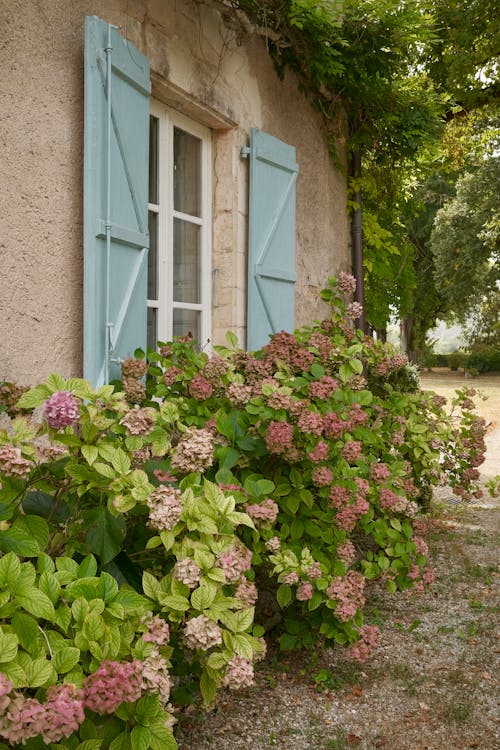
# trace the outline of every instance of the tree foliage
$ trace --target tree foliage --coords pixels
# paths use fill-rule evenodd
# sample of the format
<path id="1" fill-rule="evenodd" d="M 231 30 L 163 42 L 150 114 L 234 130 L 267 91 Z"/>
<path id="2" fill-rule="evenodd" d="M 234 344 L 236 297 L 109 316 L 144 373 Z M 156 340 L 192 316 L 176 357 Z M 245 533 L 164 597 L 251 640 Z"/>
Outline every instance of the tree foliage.
<path id="1" fill-rule="evenodd" d="M 431 237 L 431 246 L 435 261 L 435 277 L 443 296 L 452 312 L 462 319 L 486 295 L 496 288 L 496 283 L 500 278 L 500 211 L 498 207 L 498 186 L 500 182 L 500 157 L 487 158 L 475 171 L 466 171 L 456 182 L 456 195 L 437 212 Z"/>
<path id="2" fill-rule="evenodd" d="M 422 345 L 427 325 L 432 325 L 437 317 L 453 314 L 454 265 L 448 265 L 446 295 L 442 294 L 445 275 L 441 250 L 435 259 L 433 250 L 444 246 L 437 229 L 434 245 L 430 241 L 434 217 L 467 169 L 474 174 L 479 162 L 489 151 L 484 136 L 490 140 L 499 87 L 497 79 L 500 42 L 494 0 L 325 0 L 319 3 L 312 0 L 197 0 L 218 8 L 227 24 L 240 36 L 252 33 L 262 35 L 280 76 L 292 69 L 306 95 L 322 111 L 334 143 L 348 124 L 348 152 L 363 152 L 363 173 L 351 179 L 350 208 L 356 210 L 358 203 L 352 199 L 362 191 L 364 219 L 364 253 L 367 317 L 374 328 L 383 330 L 393 310 L 406 319 L 411 330 L 410 350 Z M 484 278 L 484 265 L 477 272 L 477 284 Z M 461 297 L 459 274 L 454 301 Z M 471 238 L 474 228 L 466 230 Z"/>

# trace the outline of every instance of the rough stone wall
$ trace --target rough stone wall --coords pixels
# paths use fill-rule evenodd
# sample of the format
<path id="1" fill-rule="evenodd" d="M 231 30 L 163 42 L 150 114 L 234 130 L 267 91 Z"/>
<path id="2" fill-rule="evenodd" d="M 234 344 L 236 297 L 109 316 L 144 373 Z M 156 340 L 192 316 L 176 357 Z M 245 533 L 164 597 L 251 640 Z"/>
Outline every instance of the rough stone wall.
<path id="1" fill-rule="evenodd" d="M 278 80 L 262 39 L 253 39 L 238 45 L 215 11 L 185 0 L 15 0 L 0 4 L 0 318 L 0 377 L 27 383 L 43 379 L 50 370 L 79 376 L 82 370 L 82 305 L 83 23 L 85 14 L 95 14 L 114 24 L 151 59 L 154 96 L 213 129 L 213 269 L 213 339 L 220 343 L 228 327 L 245 339 L 247 195 L 248 165 L 240 156 L 241 147 L 247 145 L 250 127 L 257 127 L 295 146 L 300 170 L 297 185 L 297 246 L 296 325 L 305 324 L 321 314 L 318 292 L 327 277 L 348 266 L 348 225 L 345 210 L 345 181 L 329 159 L 320 117 L 299 91 L 293 74 Z"/>

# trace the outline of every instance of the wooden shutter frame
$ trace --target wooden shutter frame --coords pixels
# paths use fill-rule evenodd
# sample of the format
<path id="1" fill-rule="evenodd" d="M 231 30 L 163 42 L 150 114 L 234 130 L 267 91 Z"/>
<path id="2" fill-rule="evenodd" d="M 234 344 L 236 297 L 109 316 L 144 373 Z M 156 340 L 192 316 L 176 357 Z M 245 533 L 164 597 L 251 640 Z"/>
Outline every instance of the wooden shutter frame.
<path id="1" fill-rule="evenodd" d="M 147 226 L 147 189 L 150 81 L 148 60 L 117 32 L 116 28 L 93 15 L 85 18 L 84 196 L 84 376 L 97 386 L 120 374 L 119 363 L 124 356 L 130 356 L 137 347 L 146 347 L 147 256 L 149 241 Z M 113 197 L 125 184 L 132 208 L 124 218 L 113 204 Z M 128 95 L 135 106 L 130 118 L 125 123 L 118 98 Z M 137 153 L 132 153 L 127 138 L 132 122 L 136 128 Z M 117 159 L 118 154 L 120 169 L 111 172 L 112 158 Z M 135 342 L 126 341 L 129 331 Z M 123 263 L 118 251 L 121 247 L 123 251 Z M 113 181 L 121 180 L 117 188 Z M 110 311 L 112 294 L 114 303 Z"/>
<path id="2" fill-rule="evenodd" d="M 264 132 L 253 127 L 250 136 L 250 147 L 243 149 L 242 155 L 249 157 L 250 162 L 248 266 L 247 346 L 251 351 L 261 348 L 268 340 L 269 335 L 285 328 L 291 332 L 294 327 L 294 306 L 293 302 L 294 288 L 297 277 L 295 270 L 295 206 L 296 180 L 298 172 L 295 148 Z M 261 198 L 259 192 L 265 185 L 266 165 L 282 173 L 284 185 L 279 202 L 274 204 L 272 215 L 267 217 L 268 225 L 263 236 L 260 229 L 259 202 Z M 283 311 L 272 307 L 275 301 L 266 289 L 266 280 L 276 281 L 276 288 L 287 289 L 283 285 L 292 285 L 292 298 L 290 302 L 290 291 L 286 291 L 291 309 L 285 311 L 286 326 L 283 325 Z M 277 248 L 280 256 L 285 262 L 269 262 L 268 254 L 276 254 L 276 246 L 272 246 L 278 232 L 284 233 L 280 223 L 286 209 L 291 210 L 291 219 L 285 246 Z"/>

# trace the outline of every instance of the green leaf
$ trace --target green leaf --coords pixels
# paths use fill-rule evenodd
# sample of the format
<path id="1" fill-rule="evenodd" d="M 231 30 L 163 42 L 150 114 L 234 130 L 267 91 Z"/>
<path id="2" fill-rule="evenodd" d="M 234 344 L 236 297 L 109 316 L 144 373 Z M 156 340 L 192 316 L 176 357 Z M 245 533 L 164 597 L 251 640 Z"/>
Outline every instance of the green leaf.
<path id="1" fill-rule="evenodd" d="M 20 665 L 15 662 L 12 662 L 8 664 L 2 664 L 1 672 L 10 680 L 15 688 L 25 687 L 28 686 L 28 682 L 25 671 Z"/>
<path id="2" fill-rule="evenodd" d="M 121 448 L 117 448 L 111 460 L 112 465 L 116 472 L 122 476 L 126 475 L 129 471 L 131 466 L 131 461 L 128 455 Z"/>
<path id="3" fill-rule="evenodd" d="M 19 640 L 17 636 L 13 633 L 7 633 L 1 634 L 0 632 L 0 663 L 13 661 L 17 655 Z"/>
<path id="4" fill-rule="evenodd" d="M 95 738 L 97 739 L 88 739 L 78 744 L 74 750 L 99 750 L 104 740 Z"/>
<path id="5" fill-rule="evenodd" d="M 85 638 L 90 641 L 99 641 L 103 636 L 106 629 L 102 617 L 94 612 L 90 612 L 84 620 L 82 628 L 82 632 Z"/>
<path id="6" fill-rule="evenodd" d="M 67 605 L 62 605 L 55 611 L 55 617 L 54 622 L 60 627 L 62 631 L 66 633 L 69 627 L 71 620 L 71 611 Z"/>
<path id="7" fill-rule="evenodd" d="M 12 589 L 17 581 L 21 570 L 21 564 L 17 556 L 14 552 L 10 552 L 0 558 L 0 588 L 7 588 Z"/>
<path id="8" fill-rule="evenodd" d="M 216 592 L 215 587 L 203 586 L 203 585 L 193 591 L 191 598 L 191 603 L 194 608 L 200 611 L 209 608 L 215 598 Z"/>
<path id="9" fill-rule="evenodd" d="M 99 453 L 98 447 L 94 445 L 82 445 L 81 450 L 82 454 L 89 465 L 91 465 L 95 462 L 98 457 Z"/>
<path id="10" fill-rule="evenodd" d="M 178 746 L 172 733 L 165 725 L 165 718 L 160 719 L 156 722 L 149 725 L 149 727 L 151 734 L 151 738 L 150 743 L 152 750 L 178 750 Z"/>
<path id="11" fill-rule="evenodd" d="M 121 515 L 117 517 L 111 515 L 106 507 L 99 507 L 85 512 L 85 521 L 89 528 L 86 537 L 86 542 L 90 551 L 97 555 L 103 564 L 110 562 L 120 551 L 126 532 L 126 526 L 124 518 Z"/>
<path id="12" fill-rule="evenodd" d="M 158 717 L 159 709 L 158 695 L 144 695 L 137 703 L 135 710 L 135 719 L 140 725 L 147 726 Z"/>
<path id="13" fill-rule="evenodd" d="M 131 734 L 131 744 L 132 750 L 148 750 L 150 745 L 151 737 L 151 731 L 146 727 L 137 725 L 132 728 Z"/>
<path id="14" fill-rule="evenodd" d="M 50 373 L 46 380 L 46 384 L 51 393 L 59 391 L 67 390 L 67 383 L 65 379 L 60 375 L 55 373 Z"/>
<path id="15" fill-rule="evenodd" d="M 131 750 L 131 744 L 130 735 L 127 729 L 113 739 L 109 746 L 109 750 Z"/>
<path id="16" fill-rule="evenodd" d="M 45 400 L 51 396 L 51 392 L 47 386 L 43 385 L 38 385 L 22 395 L 17 404 L 19 408 L 26 409 L 34 408 L 44 403 Z"/>
<path id="17" fill-rule="evenodd" d="M 55 613 L 54 606 L 49 597 L 34 586 L 23 586 L 17 594 L 16 592 L 15 600 L 30 614 L 37 618 L 41 618 L 54 623 Z"/>
<path id="18" fill-rule="evenodd" d="M 361 361 L 357 359 L 350 359 L 349 361 L 349 365 L 352 371 L 356 373 L 357 374 L 362 374 L 363 370 L 363 365 Z"/>
<path id="19" fill-rule="evenodd" d="M 80 650 L 75 647 L 66 647 L 61 649 L 54 654 L 53 660 L 53 664 L 58 674 L 65 674 L 78 664 L 80 654 Z"/>
<path id="20" fill-rule="evenodd" d="M 292 601 L 292 596 L 291 587 L 285 584 L 282 584 L 278 587 L 276 596 L 278 604 L 279 604 L 280 608 L 284 608 Z"/>
<path id="21" fill-rule="evenodd" d="M 26 666 L 25 670 L 28 686 L 34 688 L 42 686 L 54 677 L 54 669 L 50 662 L 43 658 L 41 659 L 36 659 Z"/>
<path id="22" fill-rule="evenodd" d="M 254 620 L 255 612 L 254 607 L 249 607 L 245 609 L 238 611 L 234 613 L 236 626 L 235 630 L 239 632 L 243 632 L 249 629 L 252 625 Z"/>
<path id="23" fill-rule="evenodd" d="M 39 545 L 22 523 L 20 519 L 17 519 L 8 530 L 0 531 L 0 550 L 6 552 L 14 552 L 24 557 L 34 557 L 38 555 L 41 550 Z"/>
<path id="24" fill-rule="evenodd" d="M 78 570 L 78 578 L 91 577 L 95 576 L 97 572 L 98 568 L 96 560 L 93 555 L 87 555 L 82 561 L 79 565 Z"/>
<path id="25" fill-rule="evenodd" d="M 249 661 L 252 661 L 254 654 L 252 645 L 248 635 L 242 633 L 237 633 L 233 635 L 233 642 L 234 650 L 241 656 Z"/>
<path id="26" fill-rule="evenodd" d="M 113 601 L 116 604 L 120 604 L 130 614 L 139 614 L 144 612 L 151 606 L 147 599 L 136 592 L 135 590 L 128 586 L 122 586 Z"/>
<path id="27" fill-rule="evenodd" d="M 201 676 L 200 682 L 200 686 L 201 692 L 205 706 L 208 707 L 213 704 L 219 683 L 204 672 Z"/>
<path id="28" fill-rule="evenodd" d="M 172 595 L 160 594 L 159 597 L 160 604 L 162 605 L 163 609 L 170 609 L 182 612 L 187 611 L 190 607 L 190 603 L 188 599 L 184 597 L 177 595 Z"/>
<path id="29" fill-rule="evenodd" d="M 37 646 L 37 642 L 39 638 L 40 634 L 36 620 L 31 616 L 22 612 L 16 611 L 12 618 L 12 626 L 23 648 L 30 652 L 32 648 Z"/>
<path id="30" fill-rule="evenodd" d="M 58 601 L 61 590 L 57 577 L 52 573 L 45 571 L 40 577 L 38 584 L 40 591 L 47 595 L 54 605 Z"/>
<path id="31" fill-rule="evenodd" d="M 158 600 L 158 596 L 161 591 L 160 582 L 152 574 L 144 570 L 142 578 L 142 587 L 145 595 L 152 599 L 156 601 Z"/>

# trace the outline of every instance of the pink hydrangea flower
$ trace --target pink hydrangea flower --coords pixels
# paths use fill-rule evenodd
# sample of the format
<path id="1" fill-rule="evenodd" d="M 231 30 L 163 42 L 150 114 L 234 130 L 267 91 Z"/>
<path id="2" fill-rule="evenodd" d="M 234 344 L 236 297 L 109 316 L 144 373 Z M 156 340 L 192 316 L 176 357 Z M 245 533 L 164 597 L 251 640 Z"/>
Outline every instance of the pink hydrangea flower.
<path id="1" fill-rule="evenodd" d="M 341 271 L 338 275 L 337 284 L 339 289 L 346 294 L 352 294 L 355 292 L 357 283 L 354 276 Z"/>
<path id="2" fill-rule="evenodd" d="M 252 551 L 248 549 L 242 544 L 238 546 L 233 546 L 218 555 L 217 560 L 219 565 L 223 571 L 228 582 L 233 583 L 238 581 L 243 573 L 251 568 Z"/>
<path id="3" fill-rule="evenodd" d="M 318 463 L 319 462 L 327 459 L 329 455 L 329 448 L 328 444 L 323 441 L 319 441 L 312 451 L 311 450 L 308 454 L 309 459 L 314 463 Z"/>
<path id="4" fill-rule="evenodd" d="M 224 685 L 234 690 L 252 686 L 254 682 L 254 668 L 251 662 L 238 655 L 234 655 L 228 664 L 224 678 Z"/>
<path id="5" fill-rule="evenodd" d="M 322 577 L 322 571 L 321 566 L 318 562 L 314 562 L 307 568 L 306 572 L 308 577 L 313 580 Z"/>
<path id="6" fill-rule="evenodd" d="M 375 625 L 362 625 L 359 630 L 359 641 L 351 645 L 347 650 L 347 655 L 361 663 L 367 660 L 374 649 L 379 645 L 380 639 L 380 633 L 379 628 Z"/>
<path id="7" fill-rule="evenodd" d="M 191 588 L 195 587 L 199 581 L 201 576 L 201 570 L 194 560 L 190 558 L 184 558 L 176 563 L 173 570 L 174 577 Z"/>
<path id="8" fill-rule="evenodd" d="M 212 465 L 215 442 L 214 437 L 210 431 L 206 429 L 189 428 L 186 432 L 181 440 L 175 448 L 172 455 L 171 464 L 172 468 L 186 474 L 197 471 L 203 471 Z"/>
<path id="9" fill-rule="evenodd" d="M 153 615 L 150 613 L 142 618 L 142 622 L 147 626 L 147 632 L 142 634 L 142 639 L 147 642 L 153 643 L 158 646 L 162 646 L 168 643 L 170 638 L 170 632 L 168 623 L 164 619 L 157 615 Z"/>
<path id="10" fill-rule="evenodd" d="M 129 435 L 146 435 L 150 433 L 153 427 L 155 412 L 152 408 L 142 408 L 136 405 L 120 420 L 120 423 L 126 427 L 127 433 Z"/>
<path id="11" fill-rule="evenodd" d="M 189 393 L 197 400 L 202 401 L 210 397 L 213 392 L 213 385 L 198 372 L 191 380 L 188 387 Z"/>
<path id="12" fill-rule="evenodd" d="M 79 410 L 80 401 L 67 391 L 57 391 L 45 401 L 44 410 L 44 416 L 49 426 L 54 429 L 60 429 L 73 424 L 78 421 L 80 415 Z"/>
<path id="13" fill-rule="evenodd" d="M 312 585 L 308 582 L 304 582 L 299 585 L 296 592 L 296 597 L 298 601 L 306 601 L 311 599 L 313 595 L 313 589 Z"/>
<path id="14" fill-rule="evenodd" d="M 331 470 L 326 467 L 315 467 L 312 472 L 311 476 L 311 480 L 314 485 L 318 487 L 328 486 L 332 482 L 333 478 L 333 474 Z"/>
<path id="15" fill-rule="evenodd" d="M 182 372 L 179 368 L 175 366 L 171 366 L 164 372 L 163 377 L 164 382 L 167 387 L 169 387 L 173 385 L 176 379 L 182 376 Z"/>
<path id="16" fill-rule="evenodd" d="M 297 572 L 293 571 L 284 575 L 282 581 L 287 585 L 292 585 L 298 583 L 299 579 Z"/>
<path id="17" fill-rule="evenodd" d="M 288 449 L 292 447 L 293 437 L 293 426 L 283 421 L 271 421 L 267 428 L 265 437 L 266 447 L 270 453 L 280 454 L 285 453 Z"/>
<path id="18" fill-rule="evenodd" d="M 22 456 L 20 448 L 16 446 L 4 445 L 0 447 L 0 473 L 6 476 L 24 476 L 30 473 L 34 466 L 32 462 Z"/>
<path id="19" fill-rule="evenodd" d="M 331 599 L 336 601 L 335 615 L 341 622 L 345 622 L 352 618 L 358 610 L 362 608 L 365 602 L 363 594 L 365 585 L 365 579 L 361 573 L 357 571 L 349 571 L 345 577 L 334 577 L 326 591 L 327 596 Z"/>
<path id="20" fill-rule="evenodd" d="M 311 411 L 307 411 L 300 415 L 297 423 L 300 431 L 304 433 L 309 433 L 319 437 L 323 431 L 323 418 L 321 414 Z"/>
<path id="21" fill-rule="evenodd" d="M 249 401 L 252 396 L 252 392 L 253 390 L 251 386 L 236 382 L 231 382 L 227 388 L 226 394 L 231 404 L 235 406 L 244 406 Z"/>
<path id="22" fill-rule="evenodd" d="M 335 413 L 329 412 L 323 416 L 323 429 L 325 437 L 330 438 L 337 438 L 341 437 L 348 427 L 347 423 Z"/>
<path id="23" fill-rule="evenodd" d="M 141 675 L 142 665 L 140 661 L 129 662 L 103 661 L 95 672 L 87 677 L 84 682 L 84 703 L 86 707 L 98 714 L 112 714 L 122 702 L 132 702 L 137 700 L 141 697 L 142 682 Z"/>
<path id="24" fill-rule="evenodd" d="M 149 515 L 149 519 L 152 526 L 158 530 L 165 530 L 169 531 L 174 527 L 181 517 L 183 506 L 181 498 L 181 493 L 177 488 L 162 485 L 156 488 L 147 500 L 147 504 L 150 510 Z"/>
<path id="25" fill-rule="evenodd" d="M 276 519 L 279 512 L 279 507 L 271 498 L 266 498 L 262 503 L 247 505 L 246 507 L 246 511 L 252 518 L 263 521 L 270 521 L 272 524 Z"/>
<path id="26" fill-rule="evenodd" d="M 356 319 L 362 316 L 363 310 L 363 306 L 358 302 L 351 302 L 346 309 L 346 314 L 347 318 Z"/>
<path id="27" fill-rule="evenodd" d="M 321 400 L 325 400 L 331 397 L 331 396 L 338 388 L 338 382 L 333 377 L 325 375 L 321 377 L 319 380 L 311 382 L 309 389 L 310 396 Z"/>
<path id="28" fill-rule="evenodd" d="M 354 463 L 356 461 L 361 457 L 362 445 L 360 441 L 347 441 L 341 450 L 341 454 L 344 459 L 350 463 Z"/>
<path id="29" fill-rule="evenodd" d="M 247 580 L 248 579 L 243 579 L 236 589 L 234 596 L 239 600 L 246 606 L 249 607 L 254 606 L 256 602 L 258 597 L 258 593 L 256 585 L 252 582 Z"/>
<path id="30" fill-rule="evenodd" d="M 342 561 L 346 565 L 348 565 L 355 560 L 356 554 L 356 550 L 353 543 L 350 541 L 345 541 L 340 544 L 337 549 L 336 552 L 338 559 Z"/>
<path id="31" fill-rule="evenodd" d="M 198 649 L 207 650 L 211 647 L 222 644 L 222 631 L 215 622 L 203 615 L 200 615 L 195 618 L 189 619 L 184 628 L 184 638 L 187 646 L 192 649 Z"/>

